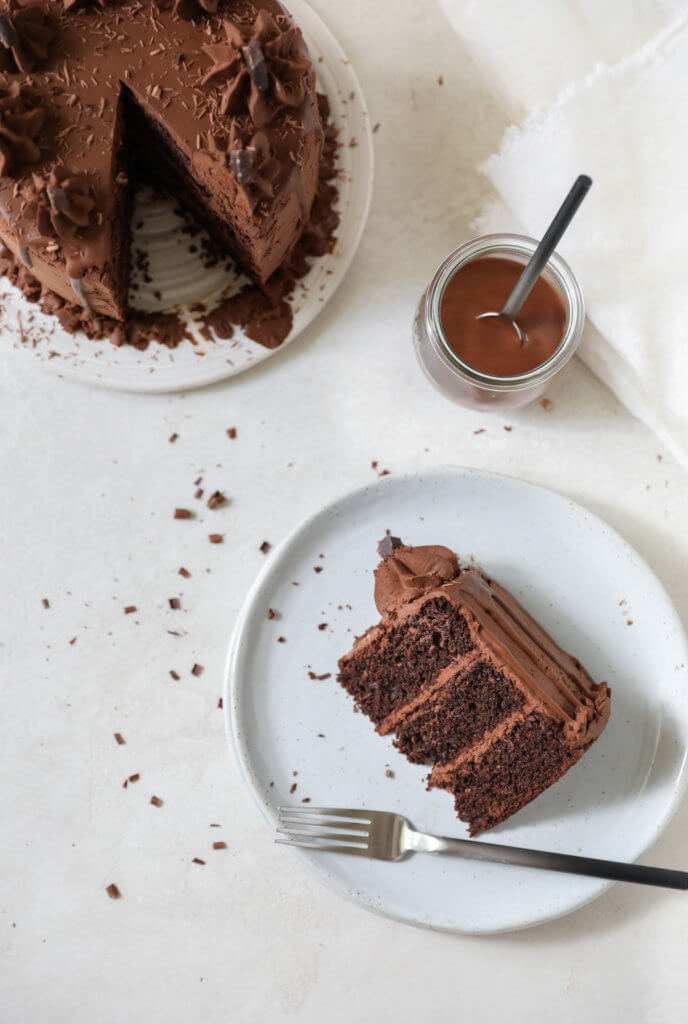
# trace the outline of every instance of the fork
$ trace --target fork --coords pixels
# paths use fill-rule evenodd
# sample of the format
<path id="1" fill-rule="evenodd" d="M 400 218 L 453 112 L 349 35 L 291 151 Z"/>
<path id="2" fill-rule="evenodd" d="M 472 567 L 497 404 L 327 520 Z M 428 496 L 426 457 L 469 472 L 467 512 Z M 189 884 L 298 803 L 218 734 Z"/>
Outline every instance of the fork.
<path id="1" fill-rule="evenodd" d="M 436 836 L 415 830 L 404 816 L 391 812 L 302 806 L 278 808 L 277 843 L 319 851 L 366 857 L 386 861 L 396 861 L 416 852 L 444 854 L 467 859 L 542 869 L 573 874 L 684 890 L 688 889 L 688 872 L 566 854 L 534 850 L 469 840 Z"/>

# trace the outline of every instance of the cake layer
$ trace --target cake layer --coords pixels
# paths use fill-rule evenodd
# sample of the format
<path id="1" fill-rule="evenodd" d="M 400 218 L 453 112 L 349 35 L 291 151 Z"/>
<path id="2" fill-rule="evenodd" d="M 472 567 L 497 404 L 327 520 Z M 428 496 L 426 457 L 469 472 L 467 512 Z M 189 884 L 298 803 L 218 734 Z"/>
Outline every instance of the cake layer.
<path id="1" fill-rule="evenodd" d="M 340 661 L 339 681 L 355 700 L 358 707 L 374 721 L 380 732 L 388 732 L 394 724 L 386 721 L 396 710 L 415 698 L 422 689 L 430 685 L 440 672 L 456 658 L 467 654 L 474 647 L 466 620 L 442 594 L 422 604 L 415 615 L 402 623 L 371 631 L 359 640 L 351 654 Z"/>
<path id="2" fill-rule="evenodd" d="M 497 825 L 518 811 L 561 777 L 582 756 L 582 749 L 572 749 L 566 741 L 562 724 L 541 711 L 532 711 L 524 717 L 517 713 L 510 718 L 506 729 L 498 727 L 493 734 L 488 734 L 473 752 L 464 757 L 451 770 L 441 769 L 431 773 L 429 785 L 446 789 L 454 795 L 457 814 L 469 827 L 470 834 L 475 835 Z"/>
<path id="3" fill-rule="evenodd" d="M 414 764 L 430 760 L 442 763 L 449 761 L 476 742 L 526 703 L 526 696 L 508 677 L 484 657 L 478 657 L 469 667 L 451 674 L 443 673 L 437 684 L 417 708 L 404 718 L 397 727 L 395 744 Z"/>

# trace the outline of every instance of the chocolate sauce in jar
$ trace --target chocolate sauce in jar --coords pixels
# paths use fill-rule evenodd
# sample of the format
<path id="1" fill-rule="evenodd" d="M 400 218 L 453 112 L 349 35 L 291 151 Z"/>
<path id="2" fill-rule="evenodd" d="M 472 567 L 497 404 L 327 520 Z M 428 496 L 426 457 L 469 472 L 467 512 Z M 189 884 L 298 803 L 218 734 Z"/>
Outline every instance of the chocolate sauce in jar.
<path id="1" fill-rule="evenodd" d="M 544 364 L 558 349 L 565 334 L 567 315 L 561 296 L 544 276 L 540 276 L 515 320 L 502 316 L 500 312 L 523 270 L 523 264 L 510 258 L 486 256 L 471 260 L 461 265 L 447 281 L 440 301 L 440 321 L 445 338 L 452 351 L 467 365 L 480 372 L 498 377 L 511 377 L 526 373 Z"/>

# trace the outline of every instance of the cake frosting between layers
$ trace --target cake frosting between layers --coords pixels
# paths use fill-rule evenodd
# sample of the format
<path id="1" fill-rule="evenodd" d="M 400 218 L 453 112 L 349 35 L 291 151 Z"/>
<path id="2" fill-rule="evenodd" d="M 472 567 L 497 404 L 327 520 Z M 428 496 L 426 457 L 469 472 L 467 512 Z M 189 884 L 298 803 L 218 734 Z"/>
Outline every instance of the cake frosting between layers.
<path id="1" fill-rule="evenodd" d="M 383 619 L 357 640 L 351 652 L 340 660 L 340 681 L 382 734 L 396 732 L 396 745 L 413 761 L 433 761 L 429 785 L 447 788 L 455 794 L 459 815 L 470 821 L 473 833 L 493 825 L 533 798 L 573 765 L 604 729 L 610 712 L 610 692 L 605 683 L 596 683 L 576 658 L 564 652 L 512 595 L 478 568 L 461 566 L 453 552 L 439 544 L 412 548 L 389 536 L 380 545 L 383 558 L 375 572 L 375 602 Z M 493 793 L 477 808 L 480 787 L 476 780 L 481 763 L 491 761 Z M 521 769 L 522 779 L 513 792 L 504 791 L 504 778 L 515 779 Z M 519 763 L 518 744 L 528 751 L 525 765 Z M 474 793 L 469 800 L 461 789 Z"/>
<path id="2" fill-rule="evenodd" d="M 301 34 L 277 0 L 108 0 L 0 0 L 0 239 L 46 287 L 96 313 L 122 318 L 126 309 L 129 227 L 132 187 L 140 172 L 181 201 L 255 280 L 262 283 L 284 262 L 304 228 L 316 190 L 323 135 L 316 97 L 314 72 Z"/>

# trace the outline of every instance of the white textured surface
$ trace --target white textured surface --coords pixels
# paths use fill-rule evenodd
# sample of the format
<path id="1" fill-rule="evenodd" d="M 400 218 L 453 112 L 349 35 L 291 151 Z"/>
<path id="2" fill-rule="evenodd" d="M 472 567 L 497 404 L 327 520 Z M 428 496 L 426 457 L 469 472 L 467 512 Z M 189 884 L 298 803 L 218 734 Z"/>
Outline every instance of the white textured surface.
<path id="1" fill-rule="evenodd" d="M 475 167 L 497 147 L 505 123 L 483 79 L 437 7 L 406 0 L 382 2 L 319 0 L 315 4 L 354 61 L 376 123 L 378 181 L 369 228 L 347 279 L 322 316 L 292 347 L 232 382 L 183 396 L 139 396 L 104 392 L 46 375 L 12 351 L 0 350 L 2 444 L 0 462 L 3 557 L 0 630 L 3 695 L 0 821 L 0 1019 L 3 1024 L 85 1024 L 300 1021 L 308 1024 L 424 1020 L 578 1024 L 586 1020 L 662 1024 L 686 1018 L 686 895 L 618 886 L 573 916 L 526 932 L 480 940 L 427 933 L 369 915 L 328 893 L 274 846 L 244 792 L 226 746 L 219 698 L 226 642 L 238 608 L 264 558 L 256 548 L 265 537 L 275 543 L 304 516 L 346 489 L 372 480 L 371 459 L 394 472 L 452 462 L 497 470 L 551 486 L 602 515 L 646 557 L 688 619 L 688 476 L 580 363 L 574 362 L 549 395 L 556 405 L 549 413 L 537 405 L 508 418 L 483 416 L 452 406 L 429 388 L 413 360 L 410 336 L 411 313 L 437 262 L 462 239 L 488 192 Z M 193 506 L 193 481 L 205 469 L 205 488 L 224 487 L 235 501 L 226 511 L 203 511 L 203 523 L 172 520 L 175 505 Z M 646 861 L 685 868 L 688 811 L 686 803 Z M 184 611 L 169 612 L 166 599 L 181 591 Z M 103 887 L 114 880 L 123 900 L 109 901 Z M 225 545 L 209 546 L 205 535 L 225 531 Z M 142 780 L 123 791 L 123 777 L 138 770 Z M 229 842 L 227 852 L 209 849 L 217 835 Z M 181 563 L 194 573 L 188 582 L 175 575 Z M 200 678 L 188 674 L 195 660 L 206 666 Z M 159 810 L 147 803 L 153 792 L 166 800 Z M 231 443 L 223 431 L 234 424 L 240 436 Z M 117 747 L 111 733 L 120 730 L 128 745 Z"/>

